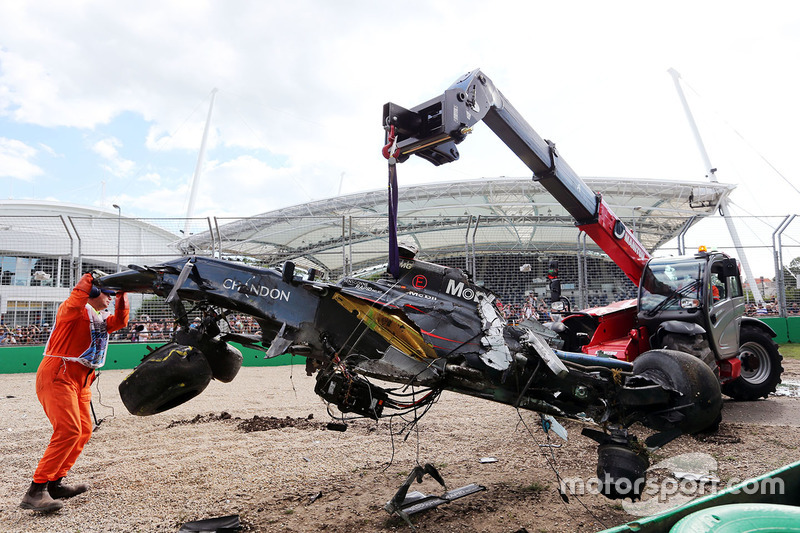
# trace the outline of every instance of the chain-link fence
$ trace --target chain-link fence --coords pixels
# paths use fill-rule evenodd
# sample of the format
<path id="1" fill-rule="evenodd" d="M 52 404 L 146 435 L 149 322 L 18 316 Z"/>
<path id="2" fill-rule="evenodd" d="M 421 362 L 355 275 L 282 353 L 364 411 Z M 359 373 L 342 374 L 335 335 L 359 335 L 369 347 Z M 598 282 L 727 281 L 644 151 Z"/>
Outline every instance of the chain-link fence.
<path id="1" fill-rule="evenodd" d="M 289 259 L 305 270 L 313 268 L 333 282 L 344 275 L 367 277 L 384 275 L 388 249 L 387 217 L 371 216 L 288 217 L 135 219 L 120 217 L 30 216 L 0 216 L 0 343 L 8 343 L 13 336 L 20 342 L 42 342 L 55 317 L 55 310 L 82 273 L 94 269 L 112 272 L 131 264 L 152 265 L 177 256 L 195 254 L 245 261 L 267 267 L 278 267 Z M 562 290 L 575 310 L 635 297 L 635 285 L 567 217 L 549 216 L 488 217 L 465 215 L 400 217 L 398 223 L 400 239 L 412 239 L 421 251 L 417 258 L 463 269 L 478 283 L 498 295 L 510 320 L 535 316 L 547 320 L 548 284 L 547 271 L 551 261 L 558 261 Z M 791 216 L 733 218 L 738 238 L 738 248 L 723 217 L 681 220 L 684 230 L 654 253 L 658 256 L 692 254 L 701 244 L 748 260 L 748 312 L 755 315 L 788 316 L 800 313 L 800 219 Z M 132 295 L 132 325 L 145 326 L 141 332 L 131 328 L 118 334 L 118 339 L 151 340 L 169 337 L 173 320 L 162 300 L 152 295 Z M 663 221 L 647 220 L 644 215 L 623 220 L 637 234 L 657 231 Z M 231 317 L 232 329 L 255 333 L 255 326 L 248 317 Z"/>

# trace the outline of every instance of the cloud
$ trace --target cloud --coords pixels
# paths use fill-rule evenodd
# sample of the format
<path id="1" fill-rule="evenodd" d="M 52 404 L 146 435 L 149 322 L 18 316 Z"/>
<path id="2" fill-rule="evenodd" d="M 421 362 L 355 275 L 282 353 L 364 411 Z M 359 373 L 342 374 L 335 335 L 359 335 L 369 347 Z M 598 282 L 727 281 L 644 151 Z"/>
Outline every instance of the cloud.
<path id="1" fill-rule="evenodd" d="M 122 146 L 122 142 L 118 139 L 113 137 L 109 137 L 96 142 L 92 145 L 91 149 L 108 163 L 102 166 L 105 170 L 118 177 L 123 177 L 129 175 L 132 169 L 136 166 L 135 162 L 126 159 L 121 157 L 117 149 Z"/>
<path id="2" fill-rule="evenodd" d="M 143 2 L 4 2 L 0 8 L 0 117 L 21 124 L 91 132 L 107 173 L 134 176 L 136 189 L 123 179 L 108 182 L 109 196 L 129 198 L 152 214 L 162 207 L 171 215 L 186 213 L 189 178 L 202 136 L 212 89 L 218 88 L 208 140 L 205 171 L 196 206 L 197 212 L 232 213 L 244 216 L 337 193 L 343 171 L 342 193 L 385 187 L 386 163 L 379 154 L 383 139 L 380 109 L 389 100 L 409 108 L 443 92 L 460 74 L 481 67 L 542 136 L 554 140 L 566 161 L 581 175 L 665 179 L 702 179 L 703 170 L 666 70 L 672 65 L 716 102 L 729 118 L 743 117 L 747 131 L 758 131 L 758 146 L 774 148 L 768 156 L 785 158 L 784 174 L 796 176 L 793 125 L 800 119 L 798 70 L 784 67 L 796 63 L 798 8 L 767 1 L 758 11 L 732 2 L 672 3 L 667 7 L 637 2 L 522 3 L 499 0 L 491 5 L 465 0 L 455 10 L 449 2 L 409 0 L 400 11 L 390 5 L 358 0 L 347 4 L 302 0 L 287 3 Z M 460 147 L 461 161 L 441 167 L 411 160 L 399 169 L 401 185 L 492 176 L 530 176 L 530 171 L 482 124 Z M 108 128 L 123 113 L 132 113 L 146 122 L 141 131 Z M 95 157 L 75 174 L 88 181 L 97 170 Z M 50 143 L 74 162 L 77 150 Z M 713 164 L 726 170 L 734 166 L 712 153 Z M 741 176 L 754 175 L 740 166 Z M 688 6 L 695 16 L 682 16 Z"/>
<path id="3" fill-rule="evenodd" d="M 198 191 L 194 214 L 200 216 L 245 217 L 265 212 L 312 199 L 316 193 L 325 188 L 326 177 L 321 176 L 319 170 L 307 165 L 302 165 L 291 167 L 275 168 L 251 156 L 243 156 L 227 161 L 207 161 L 198 184 Z"/>
<path id="4" fill-rule="evenodd" d="M 152 172 L 141 175 L 137 179 L 138 182 L 153 184 L 153 185 L 158 186 L 161 184 L 162 180 L 161 176 L 157 173 Z"/>
<path id="5" fill-rule="evenodd" d="M 0 177 L 7 177 L 27 181 L 32 181 L 38 176 L 42 175 L 45 171 L 32 161 L 38 153 L 36 149 L 18 140 L 5 138 L 0 138 Z"/>

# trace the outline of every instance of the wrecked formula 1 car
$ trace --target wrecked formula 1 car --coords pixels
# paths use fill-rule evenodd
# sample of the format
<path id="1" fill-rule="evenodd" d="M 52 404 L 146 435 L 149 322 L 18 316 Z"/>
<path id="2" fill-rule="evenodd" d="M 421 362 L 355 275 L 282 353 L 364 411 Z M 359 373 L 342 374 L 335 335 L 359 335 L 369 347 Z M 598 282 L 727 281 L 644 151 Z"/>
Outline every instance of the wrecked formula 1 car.
<path id="1" fill-rule="evenodd" d="M 609 497 L 624 496 L 613 489 L 617 481 L 642 479 L 648 464 L 641 445 L 627 430 L 635 421 L 659 431 L 646 445 L 684 433 L 698 432 L 716 424 L 720 418 L 721 398 L 719 382 L 705 363 L 685 353 L 655 349 L 630 362 L 559 350 L 564 342 L 553 332 L 536 322 L 508 325 L 499 312 L 493 294 L 475 285 L 461 270 L 417 260 L 407 253 L 401 260 L 399 278 L 370 280 L 347 277 L 334 284 L 295 274 L 294 264 L 287 262 L 280 271 L 204 257 L 183 257 L 157 266 L 130 266 L 128 270 L 100 278 L 100 285 L 129 292 L 150 293 L 165 297 L 175 316 L 177 328 L 172 341 L 152 351 L 118 388 L 126 408 L 135 415 L 150 415 L 170 409 L 200 394 L 213 377 L 224 382 L 233 380 L 243 361 L 240 352 L 227 343 L 232 341 L 265 351 L 267 358 L 289 353 L 306 357 L 308 374 L 316 373 L 315 393 L 344 413 L 376 419 L 397 414 L 426 412 L 445 389 L 553 416 L 595 422 L 603 428 L 586 433 L 599 442 L 598 478 L 610 482 L 603 490 Z M 250 314 L 261 326 L 261 336 L 231 333 L 225 318 L 232 314 Z M 202 321 L 190 323 L 187 308 L 202 312 Z M 396 389 L 380 386 L 370 379 L 400 384 Z"/>

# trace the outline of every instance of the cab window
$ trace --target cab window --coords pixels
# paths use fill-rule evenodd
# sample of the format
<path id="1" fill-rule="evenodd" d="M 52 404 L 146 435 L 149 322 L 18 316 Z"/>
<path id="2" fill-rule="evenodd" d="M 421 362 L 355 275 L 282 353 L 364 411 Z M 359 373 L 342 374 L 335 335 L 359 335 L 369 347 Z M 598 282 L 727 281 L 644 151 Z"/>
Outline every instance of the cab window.
<path id="1" fill-rule="evenodd" d="M 715 302 L 727 299 L 727 294 L 726 285 L 721 276 L 721 272 L 715 272 L 716 265 L 712 268 L 712 272 L 710 278 L 712 302 Z"/>

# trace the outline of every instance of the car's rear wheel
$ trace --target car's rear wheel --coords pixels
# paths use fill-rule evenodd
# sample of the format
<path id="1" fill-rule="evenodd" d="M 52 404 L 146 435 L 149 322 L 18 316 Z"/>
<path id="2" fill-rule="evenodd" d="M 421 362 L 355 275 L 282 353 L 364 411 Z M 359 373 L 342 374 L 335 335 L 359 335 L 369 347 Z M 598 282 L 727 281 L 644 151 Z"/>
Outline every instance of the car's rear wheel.
<path id="1" fill-rule="evenodd" d="M 721 419 L 722 400 L 719 381 L 709 367 L 697 357 L 684 352 L 662 349 L 656 349 L 644 353 L 635 359 L 633 365 L 633 375 L 645 377 L 659 384 L 675 390 L 680 393 L 667 409 L 662 409 L 646 417 L 648 427 L 659 430 L 677 428 L 686 433 L 695 433 L 716 427 Z"/>
<path id="2" fill-rule="evenodd" d="M 202 352 L 194 347 L 172 343 L 168 343 L 151 352 L 119 385 L 120 396 L 127 410 L 132 414 L 139 416 L 146 416 L 156 414 L 178 406 L 200 394 L 208 385 L 212 377 L 212 370 Z"/>

